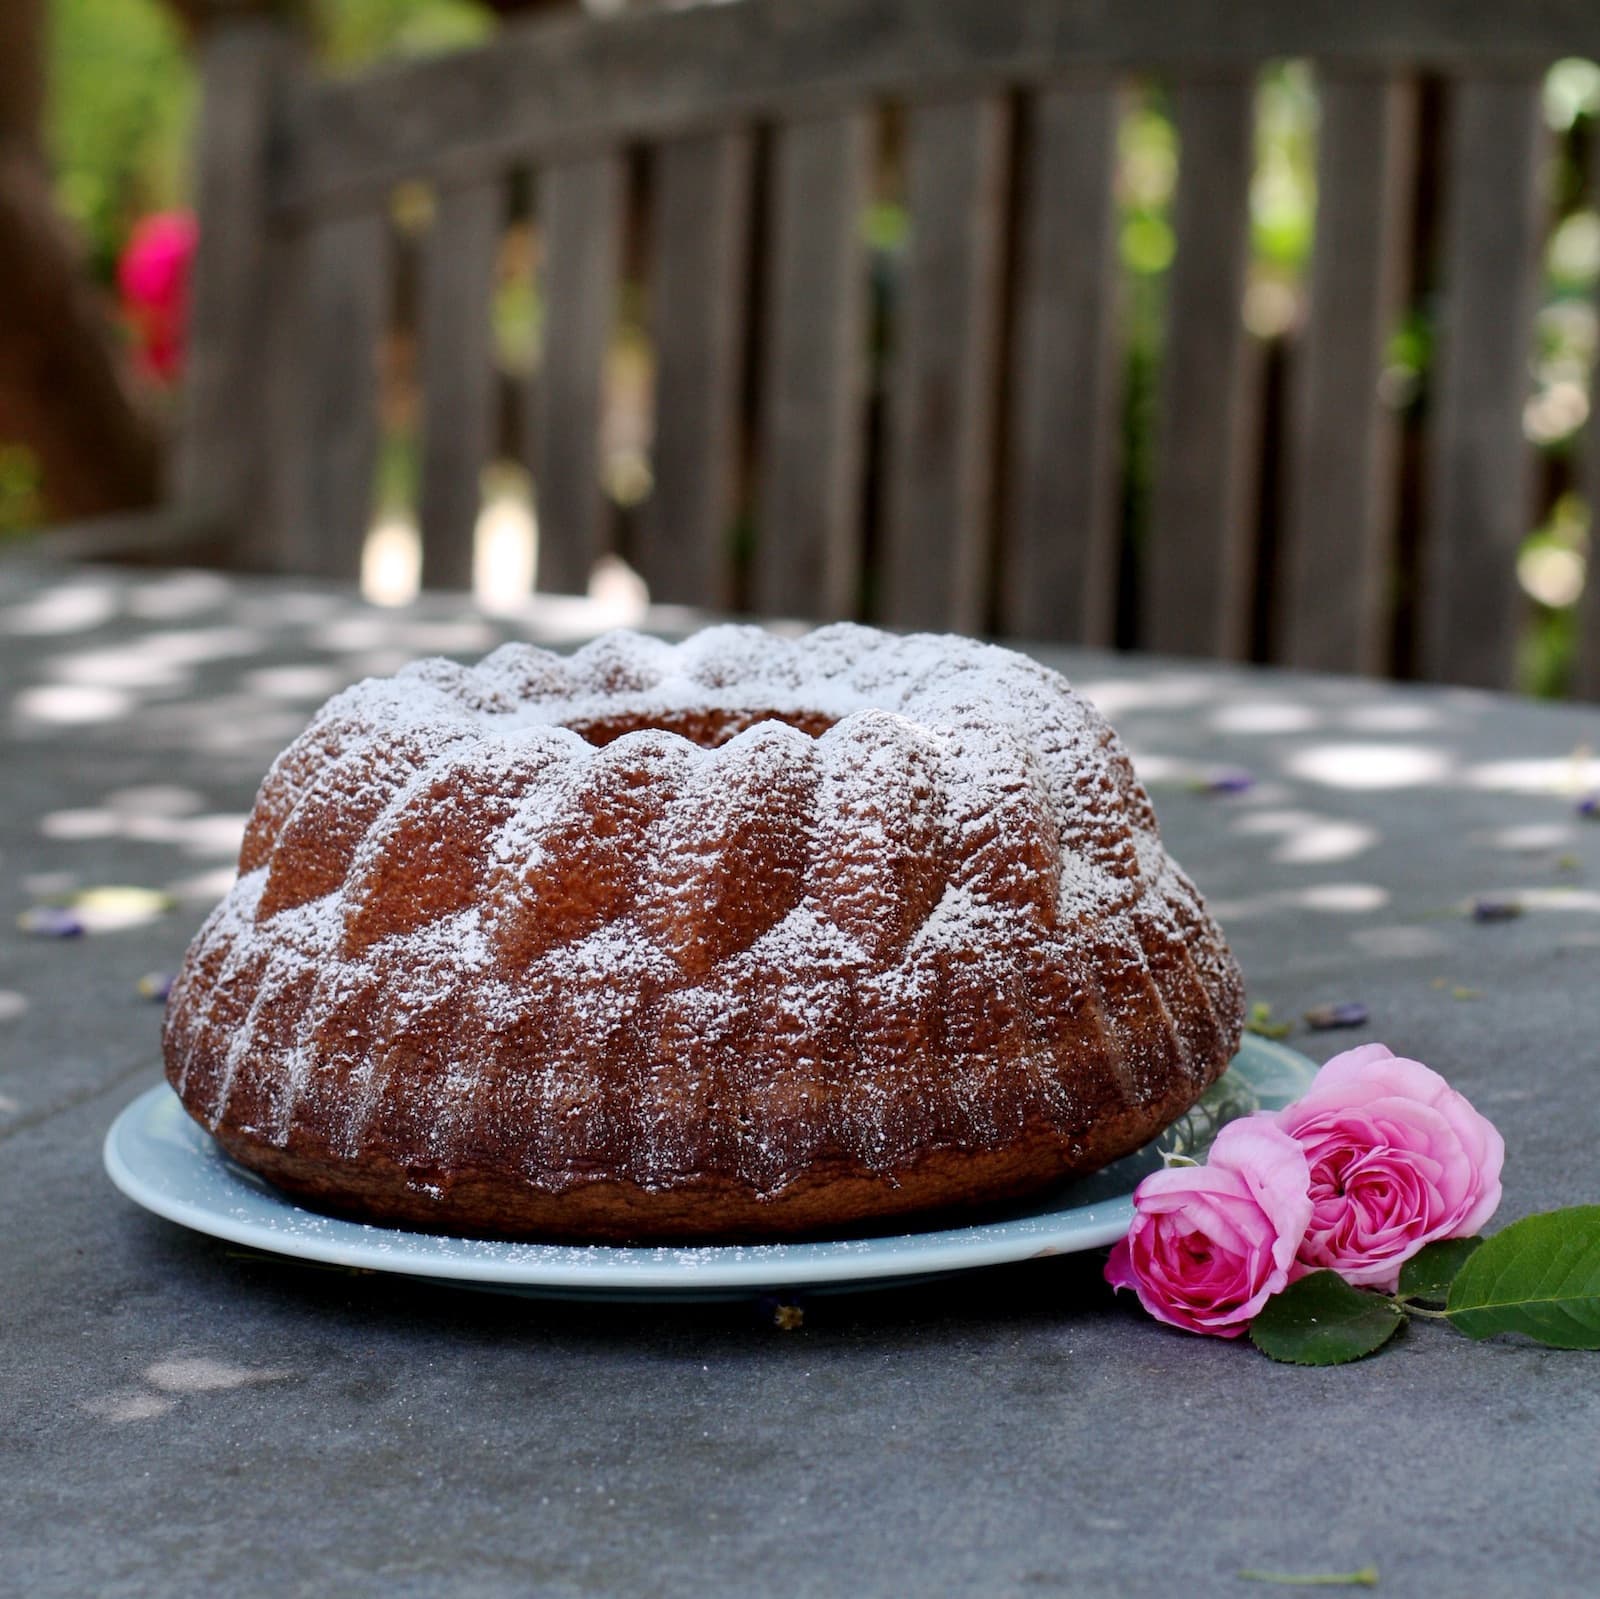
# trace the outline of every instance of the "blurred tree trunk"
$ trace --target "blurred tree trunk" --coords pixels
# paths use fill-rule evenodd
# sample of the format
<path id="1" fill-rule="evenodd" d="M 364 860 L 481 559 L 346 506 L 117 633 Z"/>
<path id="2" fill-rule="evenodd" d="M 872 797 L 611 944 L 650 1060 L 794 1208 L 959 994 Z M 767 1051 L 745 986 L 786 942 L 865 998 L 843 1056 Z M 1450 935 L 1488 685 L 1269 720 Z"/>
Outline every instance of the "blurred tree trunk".
<path id="1" fill-rule="evenodd" d="M 22 443 L 39 463 L 46 513 L 53 519 L 70 519 L 148 506 L 160 497 L 165 441 L 153 418 L 138 404 L 120 347 L 69 227 L 56 211 L 42 137 L 49 0 L 0 0 L 0 319 L 0 443 Z M 295 3 L 291 0 L 167 0 L 192 34 L 222 12 Z M 487 0 L 502 14 L 576 4 L 579 0 Z"/>
<path id="2" fill-rule="evenodd" d="M 40 466 L 46 511 L 54 518 L 74 518 L 149 505 L 157 499 L 161 478 L 161 438 L 151 419 L 140 411 L 131 394 L 113 333 L 70 231 L 56 211 L 42 146 L 41 122 L 45 90 L 46 0 L 0 0 L 0 308 L 0 442 L 19 442 L 34 452 Z"/>
<path id="3" fill-rule="evenodd" d="M 38 154 L 43 109 L 44 77 L 43 71 L 45 12 L 44 0 L 10 0 L 0 11 L 0 141 L 16 142 Z"/>

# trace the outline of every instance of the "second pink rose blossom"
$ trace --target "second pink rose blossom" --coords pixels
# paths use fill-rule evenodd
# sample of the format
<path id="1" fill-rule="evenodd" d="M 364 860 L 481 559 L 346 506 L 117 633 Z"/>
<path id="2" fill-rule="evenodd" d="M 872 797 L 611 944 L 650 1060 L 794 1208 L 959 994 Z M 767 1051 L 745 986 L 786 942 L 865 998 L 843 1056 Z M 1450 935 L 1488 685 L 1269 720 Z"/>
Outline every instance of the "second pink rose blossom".
<path id="1" fill-rule="evenodd" d="M 1328 1267 L 1353 1284 L 1394 1291 L 1402 1264 L 1432 1240 L 1474 1235 L 1489 1219 L 1500 1201 L 1504 1143 L 1497 1129 L 1439 1075 L 1419 1062 L 1395 1056 L 1384 1044 L 1370 1044 L 1334 1057 L 1322 1067 L 1305 1096 L 1274 1116 L 1275 1124 L 1303 1148 L 1309 1165 L 1312 1214 L 1292 1275 Z"/>
<path id="2" fill-rule="evenodd" d="M 1496 1128 L 1431 1068 L 1372 1043 L 1336 1056 L 1321 1067 L 1304 1096 L 1279 1112 L 1258 1112 L 1223 1128 L 1204 1166 L 1178 1166 L 1152 1174 L 1134 1192 L 1134 1222 L 1111 1253 L 1104 1273 L 1115 1288 L 1131 1287 L 1152 1317 L 1193 1332 L 1239 1337 L 1270 1298 L 1312 1270 L 1331 1269 L 1353 1285 L 1394 1292 L 1402 1265 L 1431 1241 L 1475 1235 L 1500 1203 L 1504 1143 Z"/>

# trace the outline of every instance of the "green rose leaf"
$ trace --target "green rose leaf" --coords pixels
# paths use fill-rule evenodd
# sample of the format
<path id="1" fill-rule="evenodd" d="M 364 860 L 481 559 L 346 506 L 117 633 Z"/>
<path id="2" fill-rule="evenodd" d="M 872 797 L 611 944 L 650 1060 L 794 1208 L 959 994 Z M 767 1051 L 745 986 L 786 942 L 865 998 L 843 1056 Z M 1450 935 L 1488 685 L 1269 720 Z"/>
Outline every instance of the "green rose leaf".
<path id="1" fill-rule="evenodd" d="M 1446 1297 L 1451 1284 L 1467 1260 L 1483 1242 L 1482 1237 L 1476 1237 L 1440 1240 L 1429 1244 L 1403 1265 L 1399 1280 L 1399 1292 L 1402 1297 L 1442 1302 Z"/>
<path id="2" fill-rule="evenodd" d="M 1445 1310 L 1457 1329 L 1479 1340 L 1504 1332 L 1519 1332 L 1552 1347 L 1600 1350 L 1600 1204 L 1543 1213 L 1517 1222 L 1486 1240 L 1462 1267 L 1451 1284 Z"/>
<path id="3" fill-rule="evenodd" d="M 1244 1031 L 1271 1039 L 1283 1039 L 1293 1032 L 1292 1022 L 1275 1022 L 1272 1018 L 1272 1006 L 1265 1002 L 1258 1001 L 1252 1004 L 1244 1024 Z"/>
<path id="4" fill-rule="evenodd" d="M 1309 1366 L 1334 1365 L 1356 1360 L 1377 1351 L 1406 1321 L 1404 1311 L 1388 1298 L 1353 1288 L 1331 1270 L 1314 1271 L 1269 1300 L 1251 1324 L 1250 1337 L 1257 1348 L 1274 1360 Z"/>

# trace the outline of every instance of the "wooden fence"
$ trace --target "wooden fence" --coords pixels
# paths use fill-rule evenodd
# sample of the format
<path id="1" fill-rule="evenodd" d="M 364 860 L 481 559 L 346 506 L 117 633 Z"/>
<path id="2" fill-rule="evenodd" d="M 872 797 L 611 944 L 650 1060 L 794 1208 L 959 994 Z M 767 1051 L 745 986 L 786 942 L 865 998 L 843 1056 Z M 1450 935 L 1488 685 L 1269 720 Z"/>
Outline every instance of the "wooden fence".
<path id="1" fill-rule="evenodd" d="M 482 468 L 505 436 L 488 311 L 507 225 L 533 217 L 539 230 L 544 334 L 510 447 L 531 472 L 538 506 L 541 588 L 581 588 L 595 556 L 620 538 L 657 599 L 1232 656 L 1256 652 L 1304 666 L 1509 684 L 1525 608 L 1514 567 L 1537 490 L 1522 425 L 1547 205 L 1539 83 L 1557 56 L 1600 56 L 1600 8 L 1570 0 L 1367 0 L 1289 7 L 1258 0 L 1059 4 L 1054 0 L 742 0 L 734 5 L 527 24 L 481 49 L 332 82 L 308 74 L 282 28 L 251 18 L 218 29 L 207 48 L 199 203 L 203 221 L 180 495 L 186 513 L 228 525 L 244 564 L 350 576 L 370 517 L 379 429 L 376 357 L 395 318 L 397 189 L 425 184 L 433 213 L 415 261 L 424 583 L 467 584 Z M 1181 151 L 1147 503 L 1131 521 L 1122 448 L 1126 368 L 1112 175 L 1121 98 L 1132 75 L 1167 86 Z M 1282 57 L 1311 60 L 1319 99 L 1316 230 L 1306 315 L 1287 349 L 1269 353 L 1243 323 L 1256 75 Z M 603 495 L 599 437 L 603 366 L 624 290 L 647 295 L 655 365 L 652 494 L 625 519 Z M 1424 278 L 1437 292 L 1427 411 L 1408 439 L 1379 393 L 1385 346 L 1403 305 Z M 884 309 L 873 300 L 861 218 L 890 126 L 911 229 Z M 1420 104 L 1437 110 L 1437 215 L 1418 223 Z M 1578 689 L 1600 696 L 1600 582 L 1588 583 Z"/>

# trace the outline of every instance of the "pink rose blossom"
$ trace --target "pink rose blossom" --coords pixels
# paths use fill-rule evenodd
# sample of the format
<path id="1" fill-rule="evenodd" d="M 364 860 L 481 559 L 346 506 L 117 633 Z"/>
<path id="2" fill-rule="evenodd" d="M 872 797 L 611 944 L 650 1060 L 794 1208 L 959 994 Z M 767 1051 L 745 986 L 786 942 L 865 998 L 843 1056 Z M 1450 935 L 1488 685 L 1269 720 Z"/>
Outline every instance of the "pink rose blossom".
<path id="1" fill-rule="evenodd" d="M 150 374 L 167 382 L 176 376 L 182 364 L 190 269 L 199 236 L 195 218 L 187 212 L 165 212 L 147 216 L 135 225 L 118 264 L 118 280 L 127 314 L 135 331 L 139 353 Z"/>
<path id="2" fill-rule="evenodd" d="M 1174 1167 L 1151 1174 L 1134 1191 L 1135 1217 L 1127 1237 L 1115 1244 L 1104 1272 L 1114 1288 L 1132 1287 L 1146 1310 L 1157 1319 L 1194 1332 L 1237 1338 L 1271 1296 L 1284 1288 L 1312 1213 L 1307 1160 L 1299 1145 L 1264 1117 L 1255 1116 L 1228 1124 L 1217 1137 L 1204 1167 Z"/>
<path id="3" fill-rule="evenodd" d="M 1293 1273 L 1296 1278 L 1318 1268 L 1331 1268 L 1352 1284 L 1395 1291 L 1401 1264 L 1433 1240 L 1474 1235 L 1495 1211 L 1500 1199 L 1504 1145 L 1500 1133 L 1439 1075 L 1418 1062 L 1396 1057 L 1382 1044 L 1372 1044 L 1337 1055 L 1323 1066 L 1305 1095 L 1272 1118 L 1278 1127 L 1300 1144 L 1309 1164 L 1312 1213 Z"/>

